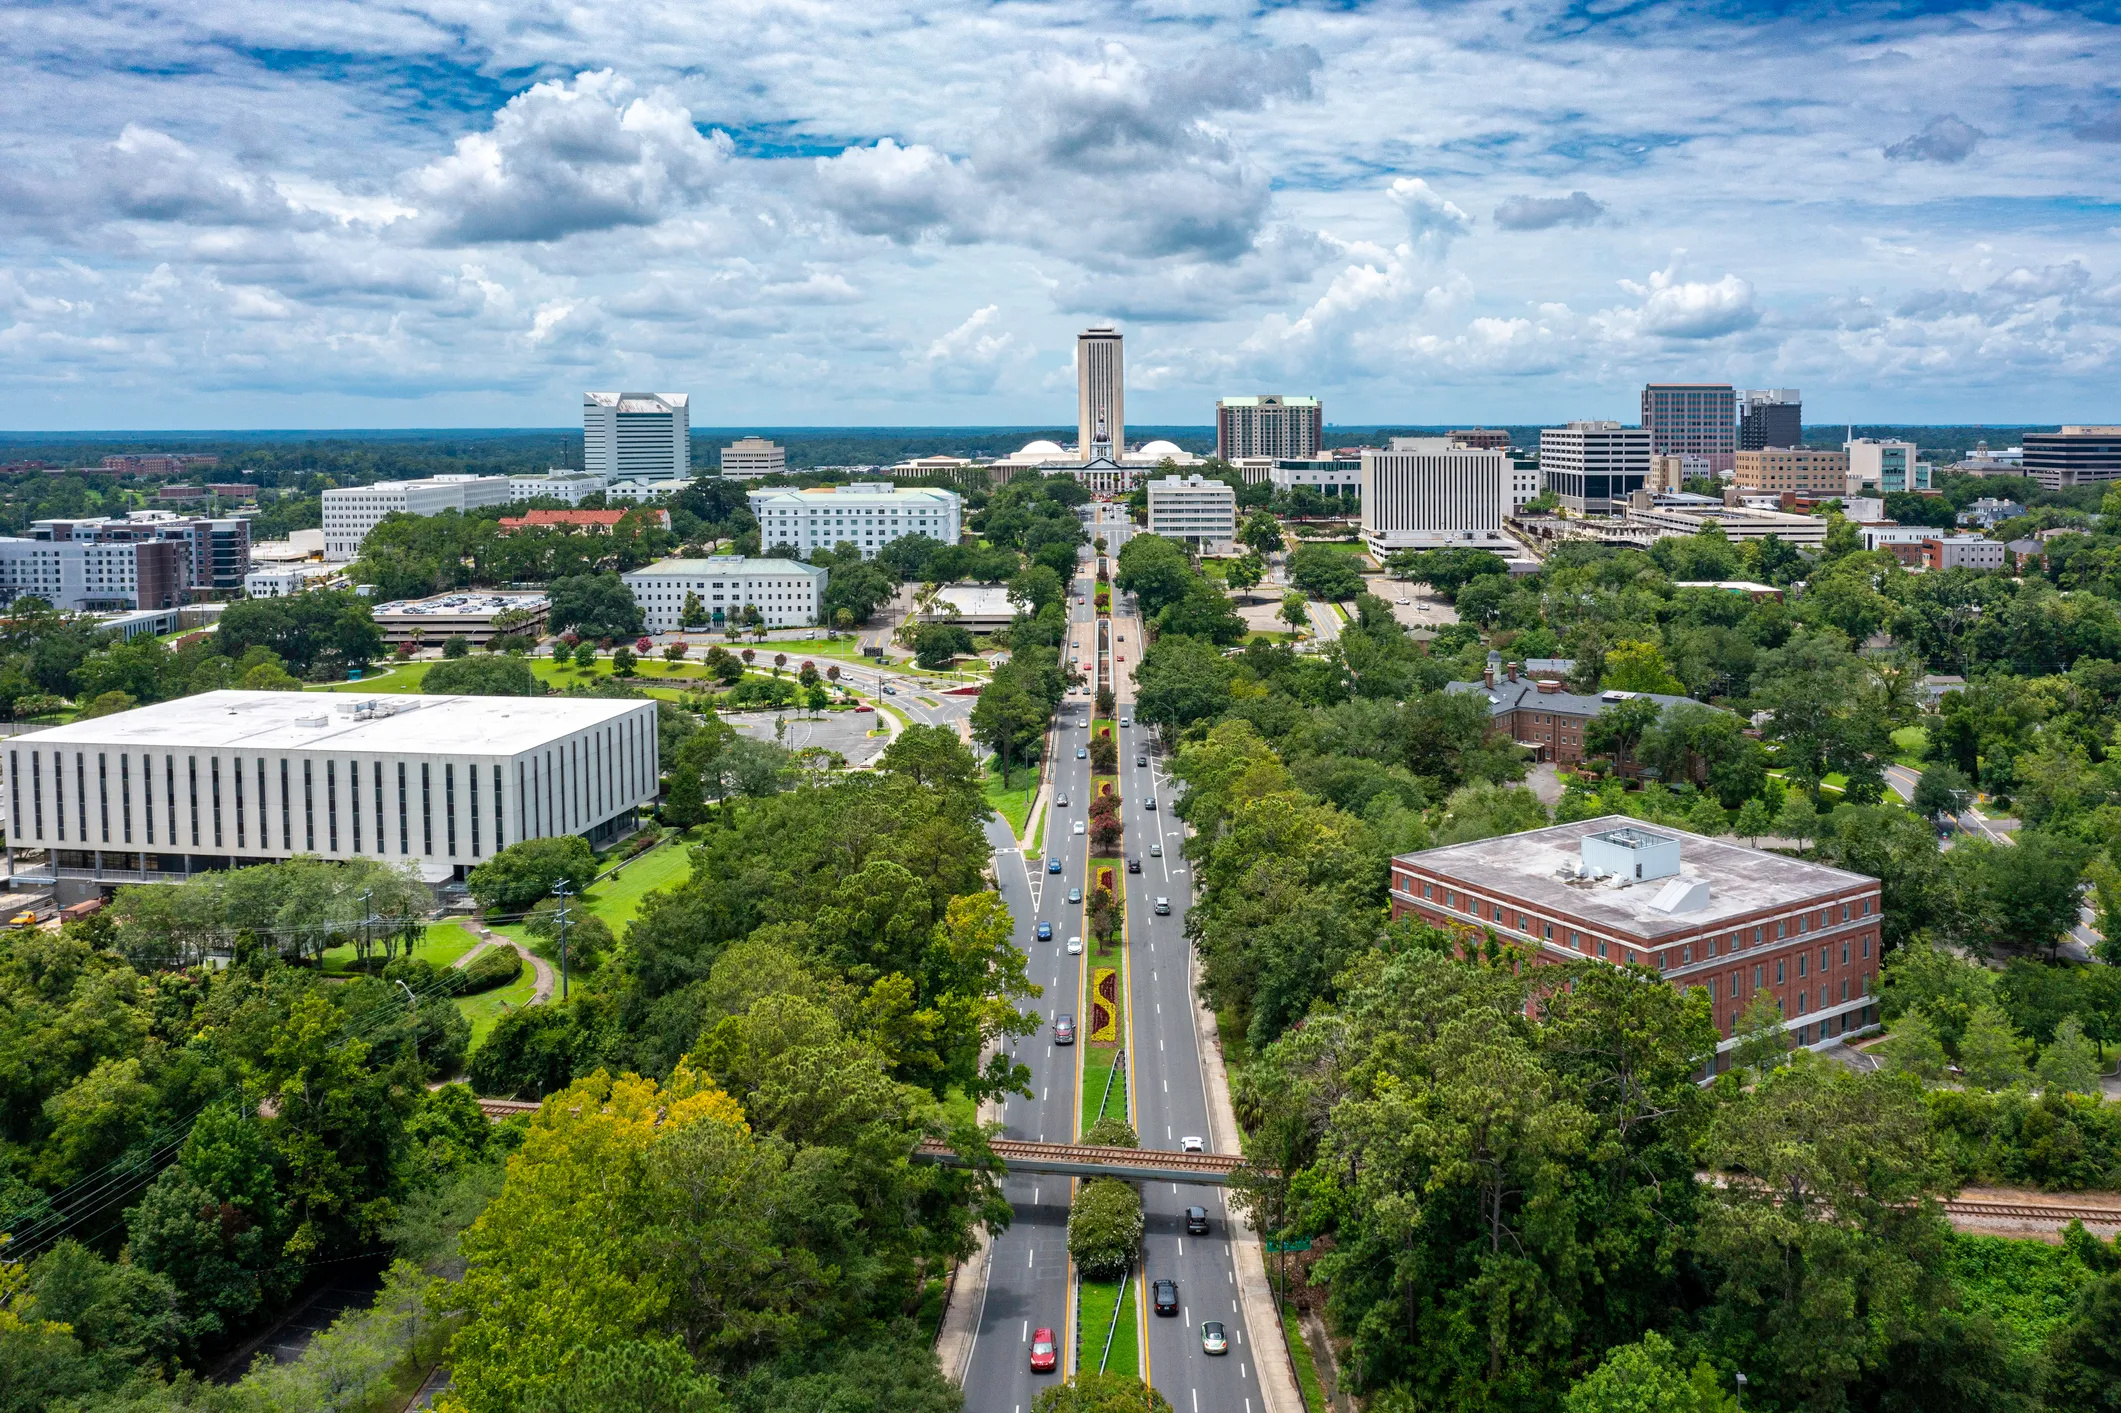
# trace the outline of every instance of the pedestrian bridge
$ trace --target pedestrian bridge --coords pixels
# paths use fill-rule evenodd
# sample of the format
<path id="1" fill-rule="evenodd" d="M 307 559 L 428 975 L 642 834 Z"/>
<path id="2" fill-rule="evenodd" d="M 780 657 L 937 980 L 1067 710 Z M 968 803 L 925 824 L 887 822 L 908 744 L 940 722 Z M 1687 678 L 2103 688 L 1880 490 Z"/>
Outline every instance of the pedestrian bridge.
<path id="1" fill-rule="evenodd" d="M 1109 1177 L 1140 1181 L 1163 1181 L 1228 1186 L 1232 1172 L 1244 1165 L 1242 1157 L 1234 1154 L 1186 1153 L 1164 1150 L 1061 1144 L 995 1139 L 988 1146 L 1011 1173 L 1082 1177 Z M 959 1167 L 964 1162 L 950 1146 L 937 1140 L 925 1140 L 916 1149 L 913 1160 Z"/>

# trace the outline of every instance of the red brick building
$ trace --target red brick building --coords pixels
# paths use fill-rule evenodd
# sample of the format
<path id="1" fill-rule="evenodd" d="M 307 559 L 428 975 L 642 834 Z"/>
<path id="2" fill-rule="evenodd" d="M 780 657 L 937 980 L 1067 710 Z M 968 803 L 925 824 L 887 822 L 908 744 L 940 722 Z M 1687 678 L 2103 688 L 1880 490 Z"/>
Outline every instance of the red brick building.
<path id="1" fill-rule="evenodd" d="M 667 510 L 659 508 L 641 509 L 532 509 L 521 516 L 501 518 L 498 523 L 499 532 L 503 535 L 526 528 L 554 528 L 576 533 L 611 535 L 628 514 L 638 516 L 645 522 L 667 529 L 670 523 Z"/>
<path id="2" fill-rule="evenodd" d="M 1480 683 L 1452 682 L 1445 689 L 1453 693 L 1484 694 L 1493 726 L 1532 753 L 1532 759 L 1574 765 L 1585 759 L 1584 730 L 1606 707 L 1640 696 L 1656 701 L 1662 709 L 1690 699 L 1666 694 L 1611 691 L 1594 694 L 1573 693 L 1551 677 L 1520 676 L 1519 665 L 1511 662 L 1499 675 L 1491 668 Z M 1631 766 L 1622 773 L 1634 773 Z"/>
<path id="3" fill-rule="evenodd" d="M 1720 1036 L 1719 1068 L 1728 1068 L 1738 1017 L 1760 992 L 1775 996 L 1796 1043 L 1813 1047 L 1875 1025 L 1881 906 L 1880 882 L 1869 877 L 1616 815 L 1395 857 L 1392 864 L 1391 909 L 1395 918 L 1412 914 L 1437 927 L 1481 928 L 1530 949 L 1540 964 L 1590 958 L 1656 969 L 1672 986 L 1706 990 Z"/>

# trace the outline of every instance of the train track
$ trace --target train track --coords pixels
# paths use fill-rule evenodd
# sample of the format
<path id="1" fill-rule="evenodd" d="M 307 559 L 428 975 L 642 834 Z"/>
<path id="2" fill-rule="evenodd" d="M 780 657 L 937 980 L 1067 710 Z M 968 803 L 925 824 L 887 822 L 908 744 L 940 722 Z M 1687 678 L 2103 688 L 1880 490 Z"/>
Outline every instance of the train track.
<path id="1" fill-rule="evenodd" d="M 1950 1198 L 1943 1203 L 1946 1214 L 1956 1217 L 2064 1222 L 2080 1220 L 2090 1225 L 2121 1225 L 2121 1207 L 2101 1207 L 1959 1198 Z"/>

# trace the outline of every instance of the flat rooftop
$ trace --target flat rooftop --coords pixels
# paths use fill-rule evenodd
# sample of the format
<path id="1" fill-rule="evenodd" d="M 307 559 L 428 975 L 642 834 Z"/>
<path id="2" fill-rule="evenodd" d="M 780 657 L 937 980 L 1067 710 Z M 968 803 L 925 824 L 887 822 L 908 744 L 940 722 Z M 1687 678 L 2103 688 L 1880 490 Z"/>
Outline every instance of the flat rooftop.
<path id="1" fill-rule="evenodd" d="M 194 752 L 324 750 L 353 754 L 514 755 L 624 716 L 652 703 L 620 699 L 465 696 L 380 696 L 217 690 L 13 738 L 34 748 L 84 746 Z M 366 706 L 388 714 L 360 715 Z"/>
<path id="2" fill-rule="evenodd" d="M 1695 935 L 1749 917 L 1879 884 L 1867 876 L 1724 842 L 1617 814 L 1395 857 L 1394 862 L 1463 884 L 1470 890 L 1501 895 L 1539 909 L 1583 919 L 1591 926 L 1650 940 Z M 1671 915 L 1649 907 L 1670 878 L 1625 884 L 1569 882 L 1580 858 L 1583 836 L 1625 829 L 1678 840 L 1681 852 L 1680 878 L 1708 882 L 1711 900 L 1701 909 Z"/>
<path id="3" fill-rule="evenodd" d="M 423 616 L 436 617 L 493 615 L 520 608 L 543 608 L 549 604 L 546 596 L 538 593 L 504 594 L 453 593 L 414 600 L 395 601 L 379 605 L 373 611 L 374 616 Z"/>

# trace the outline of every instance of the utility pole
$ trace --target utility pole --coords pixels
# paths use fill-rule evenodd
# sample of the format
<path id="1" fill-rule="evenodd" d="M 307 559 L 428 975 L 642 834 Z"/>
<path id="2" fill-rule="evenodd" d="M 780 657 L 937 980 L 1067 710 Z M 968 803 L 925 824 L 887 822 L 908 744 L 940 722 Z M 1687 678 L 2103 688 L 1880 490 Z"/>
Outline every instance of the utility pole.
<path id="1" fill-rule="evenodd" d="M 413 1053 L 417 1064 L 418 1035 L 417 1026 L 417 997 L 407 983 L 400 978 L 396 983 L 406 993 L 413 1020 L 412 1035 Z"/>
<path id="2" fill-rule="evenodd" d="M 561 900 L 556 916 L 561 967 L 562 995 L 563 1003 L 568 997 L 568 983 L 567 932 L 569 920 L 567 901 L 570 891 L 567 881 L 563 878 L 553 886 L 552 893 Z"/>
<path id="3" fill-rule="evenodd" d="M 363 965 L 367 963 L 369 953 L 373 943 L 371 925 L 374 919 L 372 901 L 373 893 L 372 889 L 364 889 L 359 896 L 362 906 L 361 926 L 362 930 L 360 952 Z"/>

